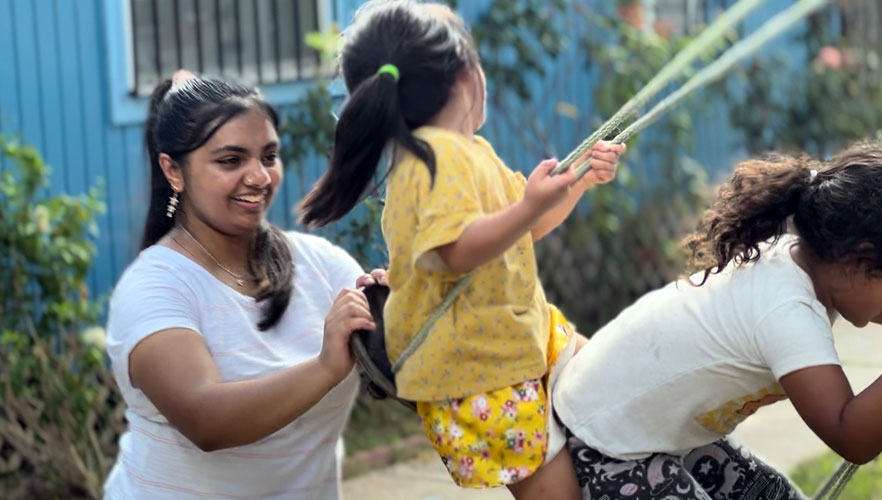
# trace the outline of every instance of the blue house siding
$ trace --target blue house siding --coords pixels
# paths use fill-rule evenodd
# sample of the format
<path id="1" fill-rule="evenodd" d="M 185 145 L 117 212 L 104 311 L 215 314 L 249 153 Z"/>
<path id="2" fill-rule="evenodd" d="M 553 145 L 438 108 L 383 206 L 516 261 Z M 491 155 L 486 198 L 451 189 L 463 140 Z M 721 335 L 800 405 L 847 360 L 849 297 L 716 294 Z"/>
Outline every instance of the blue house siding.
<path id="1" fill-rule="evenodd" d="M 0 0 L 0 132 L 8 136 L 20 135 L 23 141 L 37 147 L 52 169 L 47 193 L 79 194 L 97 185 L 108 210 L 98 218 L 97 257 L 89 278 L 91 289 L 98 294 L 107 293 L 122 271 L 136 255 L 148 199 L 148 169 L 143 146 L 142 127 L 147 100 L 119 92 L 126 87 L 124 30 L 121 14 L 123 0 Z M 583 114 L 591 111 L 592 88 L 598 76 L 568 67 L 565 56 L 549 70 L 566 78 L 548 102 L 538 102 L 543 93 L 534 81 L 534 93 L 545 124 L 557 120 L 558 128 L 553 141 L 556 154 L 563 156 L 590 131 L 578 129 L 575 122 L 555 116 L 554 103 L 562 100 L 574 104 Z M 723 105 L 717 104 L 710 116 L 697 118 L 695 140 L 698 159 L 715 170 L 729 169 L 733 156 L 740 155 L 738 141 L 730 134 Z M 516 132 L 501 119 L 500 110 L 491 110 L 485 132 L 507 164 L 527 171 L 541 159 L 520 141 Z M 269 216 L 272 221 L 286 228 L 295 226 L 292 208 L 311 184 L 324 170 L 324 161 L 314 157 L 301 166 L 306 175 L 302 185 L 291 168 Z M 274 86 L 264 89 L 267 96 L 282 107 L 294 100 L 309 83 Z M 341 26 L 347 26 L 362 0 L 332 0 L 332 11 Z M 783 0 L 771 0 L 747 20 L 747 33 L 790 2 Z M 473 21 L 491 0 L 460 1 L 464 18 Z"/>
<path id="2" fill-rule="evenodd" d="M 121 14 L 122 0 L 0 0 L 0 124 L 0 134 L 20 137 L 23 142 L 36 146 L 52 170 L 46 193 L 78 195 L 97 185 L 108 210 L 98 218 L 97 256 L 89 278 L 90 289 L 99 294 L 108 292 L 119 275 L 136 254 L 148 201 L 148 174 L 142 136 L 146 99 L 119 94 L 120 89 L 125 89 L 125 68 L 116 58 L 125 56 Z M 303 193 L 294 176 L 290 174 L 271 211 L 271 219 L 282 226 L 291 227 L 295 221 L 290 209 Z M 264 91 L 276 103 L 292 102 L 307 84 L 290 84 L 271 87 Z M 333 0 L 332 9 L 349 19 L 361 1 Z M 313 158 L 304 168 L 314 180 L 323 169 L 323 163 Z M 9 168 L 7 159 L 0 168 Z"/>
<path id="3" fill-rule="evenodd" d="M 11 76 L 12 71 L 16 67 L 18 55 L 15 50 L 15 34 L 13 28 L 12 5 L 11 0 L 0 0 L 0 128 L 4 123 L 9 126 L 19 128 L 20 114 L 18 103 L 18 79 Z M 0 170 L 7 168 L 9 160 L 0 159 Z"/>

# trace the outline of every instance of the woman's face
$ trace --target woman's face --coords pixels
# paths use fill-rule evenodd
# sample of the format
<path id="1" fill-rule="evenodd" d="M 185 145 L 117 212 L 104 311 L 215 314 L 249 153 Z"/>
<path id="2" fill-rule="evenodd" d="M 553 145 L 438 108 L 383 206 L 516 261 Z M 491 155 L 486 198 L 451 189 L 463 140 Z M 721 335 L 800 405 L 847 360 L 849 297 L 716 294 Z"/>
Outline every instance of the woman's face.
<path id="1" fill-rule="evenodd" d="M 282 168 L 278 155 L 279 145 L 278 135 L 269 117 L 257 107 L 253 107 L 231 119 L 221 126 L 207 142 L 190 154 L 184 169 L 184 189 L 183 204 L 185 217 L 197 218 L 204 224 L 225 235 L 240 236 L 249 234 L 258 228 L 265 216 L 283 177 Z"/>

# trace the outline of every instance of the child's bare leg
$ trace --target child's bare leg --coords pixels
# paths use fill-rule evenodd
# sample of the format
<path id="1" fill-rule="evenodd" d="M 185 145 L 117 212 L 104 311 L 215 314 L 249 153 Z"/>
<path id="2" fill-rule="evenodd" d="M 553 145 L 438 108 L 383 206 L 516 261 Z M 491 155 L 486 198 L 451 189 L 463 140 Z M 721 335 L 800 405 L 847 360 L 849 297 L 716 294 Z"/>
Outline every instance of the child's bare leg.
<path id="1" fill-rule="evenodd" d="M 577 478 L 568 452 L 565 447 L 550 461 L 539 468 L 536 472 L 525 479 L 514 484 L 508 485 L 509 490 L 516 500 L 541 500 L 545 499 L 560 500 L 579 500 L 581 496 Z"/>

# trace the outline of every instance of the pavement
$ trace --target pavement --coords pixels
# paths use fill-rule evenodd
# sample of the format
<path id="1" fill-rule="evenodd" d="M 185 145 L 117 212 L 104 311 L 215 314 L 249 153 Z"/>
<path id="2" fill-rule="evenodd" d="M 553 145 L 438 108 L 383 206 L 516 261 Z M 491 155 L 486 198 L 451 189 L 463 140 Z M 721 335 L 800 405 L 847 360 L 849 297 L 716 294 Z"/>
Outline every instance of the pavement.
<path id="1" fill-rule="evenodd" d="M 344 499 L 379 500 L 509 500 L 513 498 L 505 488 L 482 490 L 460 489 L 452 482 L 439 458 L 430 452 L 413 460 L 397 464 L 343 481 Z M 734 436 L 768 463 L 783 471 L 791 471 L 797 464 L 826 452 L 828 448 L 812 433 L 787 400 L 762 408 L 738 427 Z M 841 362 L 855 392 L 861 391 L 882 374 L 882 326 L 873 325 L 863 329 L 855 328 L 841 319 L 834 328 L 834 338 Z"/>

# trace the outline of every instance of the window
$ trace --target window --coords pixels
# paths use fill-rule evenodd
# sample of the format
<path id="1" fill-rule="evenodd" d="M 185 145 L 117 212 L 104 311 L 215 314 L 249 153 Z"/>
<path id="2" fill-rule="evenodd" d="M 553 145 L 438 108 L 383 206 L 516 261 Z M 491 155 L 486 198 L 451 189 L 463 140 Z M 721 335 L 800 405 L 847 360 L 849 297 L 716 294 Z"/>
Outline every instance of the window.
<path id="1" fill-rule="evenodd" d="M 306 33 L 328 28 L 332 17 L 331 2 L 318 0 L 121 0 L 127 2 L 129 35 L 128 45 L 128 93 L 134 96 L 148 96 L 156 84 L 179 68 L 191 69 L 199 73 L 230 76 L 252 85 L 263 85 L 293 82 L 314 77 L 320 69 L 318 53 L 303 42 Z"/>

